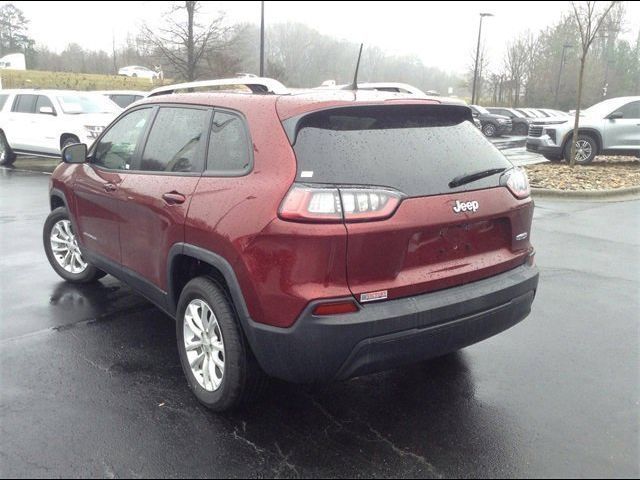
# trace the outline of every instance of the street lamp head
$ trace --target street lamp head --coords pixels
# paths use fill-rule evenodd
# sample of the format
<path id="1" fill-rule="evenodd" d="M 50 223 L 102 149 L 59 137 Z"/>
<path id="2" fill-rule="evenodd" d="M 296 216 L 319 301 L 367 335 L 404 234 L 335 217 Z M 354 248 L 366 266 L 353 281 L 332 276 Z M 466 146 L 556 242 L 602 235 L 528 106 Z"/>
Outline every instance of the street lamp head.
<path id="1" fill-rule="evenodd" d="M 480 13 L 480 16 L 483 17 L 491 17 L 495 15 L 491 13 L 490 13 Z"/>

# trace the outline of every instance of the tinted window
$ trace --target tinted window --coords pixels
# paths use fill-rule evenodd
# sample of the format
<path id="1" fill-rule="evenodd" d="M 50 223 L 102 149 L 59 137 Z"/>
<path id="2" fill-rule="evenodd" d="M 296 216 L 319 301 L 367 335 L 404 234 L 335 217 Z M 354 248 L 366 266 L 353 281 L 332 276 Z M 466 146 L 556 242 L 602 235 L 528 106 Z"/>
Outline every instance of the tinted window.
<path id="1" fill-rule="evenodd" d="M 163 107 L 158 112 L 147 141 L 141 161 L 140 170 L 149 171 L 182 172 L 201 172 L 203 165 L 203 154 L 200 141 L 204 138 L 205 122 L 209 113 L 206 109 Z"/>
<path id="2" fill-rule="evenodd" d="M 129 170 L 137 147 L 141 140 L 150 116 L 151 108 L 147 108 L 134 111 L 121 118 L 108 131 L 96 146 L 93 163 L 108 169 L 123 170 Z"/>
<path id="3" fill-rule="evenodd" d="M 39 114 L 41 106 L 42 107 L 50 107 L 55 113 L 55 109 L 51 101 L 48 97 L 43 95 L 38 95 L 35 107 L 35 112 Z"/>
<path id="4" fill-rule="evenodd" d="M 4 94 L 6 95 L 0 95 L 0 110 L 2 110 L 5 104 L 8 97 L 8 95 Z"/>
<path id="5" fill-rule="evenodd" d="M 373 106 L 340 108 L 309 114 L 301 119 L 294 147 L 298 164 L 297 182 L 385 186 L 395 188 L 410 196 L 423 196 L 498 186 L 499 174 L 452 189 L 447 184 L 457 176 L 494 168 L 510 168 L 511 164 L 483 135 L 469 120 L 467 107 L 439 105 L 426 106 L 403 105 L 399 106 Z"/>
<path id="6" fill-rule="evenodd" d="M 214 116 L 208 152 L 207 169 L 216 172 L 223 172 L 240 173 L 244 172 L 249 168 L 251 161 L 251 149 L 249 138 L 243 120 L 238 116 L 224 112 L 216 111 Z"/>
<path id="7" fill-rule="evenodd" d="M 110 95 L 109 98 L 119 106 L 122 108 L 126 108 L 129 105 L 134 102 L 136 98 L 132 95 Z"/>
<path id="8" fill-rule="evenodd" d="M 15 100 L 12 112 L 25 113 L 33 113 L 37 96 L 35 95 L 18 95 Z"/>
<path id="9" fill-rule="evenodd" d="M 636 101 L 627 104 L 618 110 L 623 113 L 623 119 L 640 119 L 640 101 Z"/>

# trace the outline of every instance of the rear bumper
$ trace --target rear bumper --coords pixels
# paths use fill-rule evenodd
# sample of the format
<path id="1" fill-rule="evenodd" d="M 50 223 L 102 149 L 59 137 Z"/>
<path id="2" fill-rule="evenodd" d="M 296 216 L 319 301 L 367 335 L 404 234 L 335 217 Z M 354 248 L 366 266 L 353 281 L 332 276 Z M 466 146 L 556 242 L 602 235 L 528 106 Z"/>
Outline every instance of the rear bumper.
<path id="1" fill-rule="evenodd" d="M 315 304 L 309 304 L 292 328 L 282 329 L 249 322 L 245 329 L 258 362 L 269 375 L 285 380 L 298 383 L 321 382 L 344 379 L 421 361 L 455 351 L 485 339 L 509 328 L 522 320 L 529 314 L 538 284 L 538 272 L 536 268 L 525 265 L 499 275 L 465 285 L 423 295 L 377 303 L 363 305 L 358 313 L 317 318 L 311 314 Z"/>

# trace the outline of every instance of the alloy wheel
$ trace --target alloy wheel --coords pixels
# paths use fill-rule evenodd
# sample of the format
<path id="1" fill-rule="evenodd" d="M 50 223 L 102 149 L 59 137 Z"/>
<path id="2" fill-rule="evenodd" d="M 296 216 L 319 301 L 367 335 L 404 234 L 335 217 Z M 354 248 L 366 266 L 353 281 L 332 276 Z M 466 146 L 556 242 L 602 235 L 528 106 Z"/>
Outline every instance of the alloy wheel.
<path id="1" fill-rule="evenodd" d="M 195 299 L 190 302 L 185 311 L 183 322 L 183 336 L 186 355 L 192 372 L 201 387 L 210 392 L 216 391 L 222 383 L 225 367 L 225 348 L 221 329 L 215 314 L 206 302 L 200 299 Z"/>
<path id="2" fill-rule="evenodd" d="M 576 143 L 576 162 L 581 163 L 587 160 L 591 156 L 592 152 L 592 147 L 591 143 L 585 140 L 578 140 Z"/>
<path id="3" fill-rule="evenodd" d="M 50 237 L 51 249 L 56 262 L 67 272 L 73 274 L 79 274 L 85 271 L 88 265 L 84 260 L 78 245 L 77 240 L 72 228 L 71 223 L 67 218 L 59 221 L 53 226 Z"/>

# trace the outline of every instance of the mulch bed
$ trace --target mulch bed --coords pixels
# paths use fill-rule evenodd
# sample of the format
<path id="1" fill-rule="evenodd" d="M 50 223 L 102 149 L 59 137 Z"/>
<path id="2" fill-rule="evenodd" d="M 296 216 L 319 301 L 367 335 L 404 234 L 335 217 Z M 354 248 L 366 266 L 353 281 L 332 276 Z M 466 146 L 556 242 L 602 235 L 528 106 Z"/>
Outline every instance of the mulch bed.
<path id="1" fill-rule="evenodd" d="M 614 156 L 598 156 L 591 164 L 583 166 L 577 165 L 572 168 L 565 163 L 547 163 L 535 165 L 525 166 L 531 186 L 537 188 L 555 189 L 573 191 L 593 191 L 617 189 L 631 187 L 640 186 L 640 160 L 634 157 Z"/>

